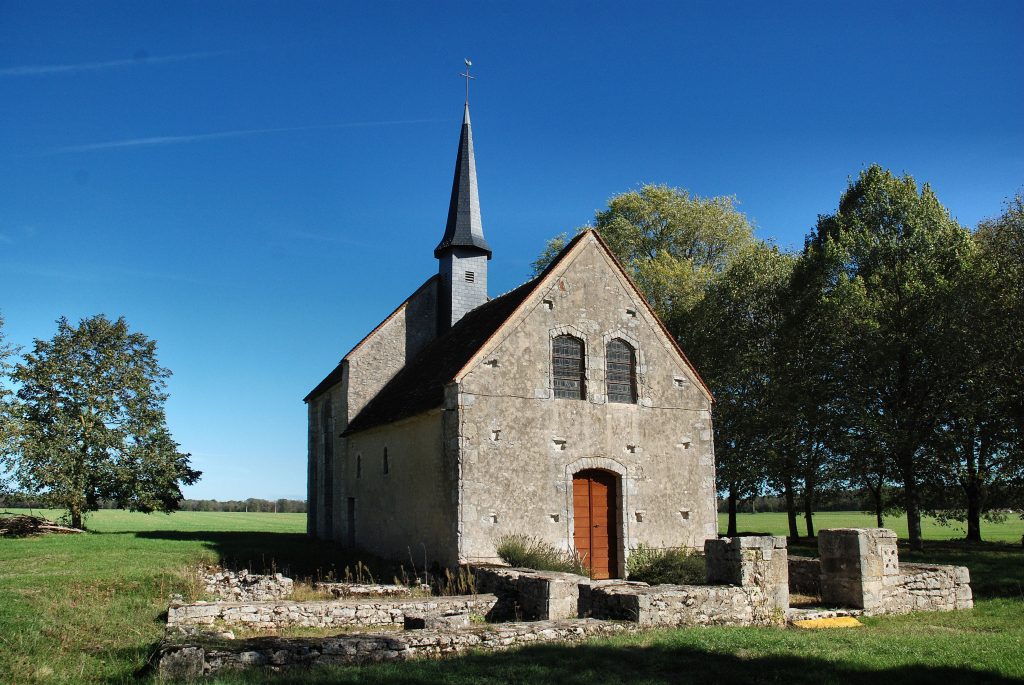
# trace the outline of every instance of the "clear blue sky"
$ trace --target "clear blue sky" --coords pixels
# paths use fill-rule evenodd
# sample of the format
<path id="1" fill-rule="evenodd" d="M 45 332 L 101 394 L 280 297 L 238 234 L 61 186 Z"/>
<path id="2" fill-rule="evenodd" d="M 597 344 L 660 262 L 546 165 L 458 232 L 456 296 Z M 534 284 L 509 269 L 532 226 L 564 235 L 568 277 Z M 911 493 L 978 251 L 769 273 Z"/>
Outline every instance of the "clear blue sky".
<path id="1" fill-rule="evenodd" d="M 492 296 L 520 284 L 547 237 L 586 223 L 609 197 L 644 182 L 667 183 L 703 195 L 735 195 L 763 238 L 798 247 L 819 214 L 834 211 L 848 177 L 874 162 L 931 183 L 945 205 L 967 227 L 993 214 L 1024 184 L 1024 2 L 665 3 L 60 2 L 0 0 L 0 302 L 10 340 L 24 345 L 53 335 L 57 316 L 124 315 L 133 327 L 158 340 L 161 362 L 172 369 L 168 414 L 171 431 L 206 475 L 186 495 L 219 498 L 305 496 L 305 395 L 353 344 L 437 268 L 431 253 L 444 228 L 463 99 L 462 58 L 475 62 L 471 101 L 485 233 L 492 247 Z"/>

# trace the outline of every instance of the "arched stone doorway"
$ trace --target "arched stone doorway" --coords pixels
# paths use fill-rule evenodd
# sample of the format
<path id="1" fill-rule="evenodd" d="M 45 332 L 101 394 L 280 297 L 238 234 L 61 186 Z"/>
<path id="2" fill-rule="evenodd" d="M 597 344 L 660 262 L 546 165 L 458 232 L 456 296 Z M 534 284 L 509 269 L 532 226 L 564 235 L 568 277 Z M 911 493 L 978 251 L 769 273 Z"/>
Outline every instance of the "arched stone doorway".
<path id="1" fill-rule="evenodd" d="M 586 469 L 573 474 L 573 540 L 575 548 L 591 571 L 593 579 L 606 579 L 618 576 L 620 565 L 619 555 L 621 544 L 619 537 L 619 523 L 620 481 L 617 474 L 603 469 Z"/>

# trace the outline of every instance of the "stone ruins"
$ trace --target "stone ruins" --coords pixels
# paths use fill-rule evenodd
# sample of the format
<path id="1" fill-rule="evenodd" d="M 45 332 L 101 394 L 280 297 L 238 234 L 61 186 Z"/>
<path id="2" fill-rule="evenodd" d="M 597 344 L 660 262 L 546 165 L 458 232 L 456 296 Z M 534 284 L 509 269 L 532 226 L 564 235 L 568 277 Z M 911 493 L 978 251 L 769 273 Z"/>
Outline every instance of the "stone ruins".
<path id="1" fill-rule="evenodd" d="M 899 563 L 895 532 L 885 529 L 832 529 L 819 532 L 819 559 L 788 556 L 784 537 L 763 536 L 716 539 L 705 541 L 707 585 L 656 585 L 620 580 L 594 580 L 576 575 L 490 565 L 471 568 L 478 594 L 461 596 L 423 596 L 399 586 L 381 586 L 375 594 L 364 586 L 324 587 L 339 599 L 298 603 L 281 598 L 172 605 L 168 612 L 167 637 L 160 650 L 157 669 L 163 679 L 190 679 L 229 669 L 260 667 L 275 670 L 333 664 L 353 664 L 457 654 L 470 649 L 495 650 L 541 642 L 569 642 L 652 627 L 782 625 L 813 616 L 860 616 L 973 608 L 968 568 Z M 240 573 L 222 580 L 233 599 L 244 577 L 248 585 L 264 587 L 289 579 Z M 297 626 L 337 630 L 334 635 L 317 637 L 276 637 L 273 632 Z M 790 608 L 790 592 L 820 597 L 819 609 Z M 234 640 L 232 630 L 240 628 L 268 635 Z"/>

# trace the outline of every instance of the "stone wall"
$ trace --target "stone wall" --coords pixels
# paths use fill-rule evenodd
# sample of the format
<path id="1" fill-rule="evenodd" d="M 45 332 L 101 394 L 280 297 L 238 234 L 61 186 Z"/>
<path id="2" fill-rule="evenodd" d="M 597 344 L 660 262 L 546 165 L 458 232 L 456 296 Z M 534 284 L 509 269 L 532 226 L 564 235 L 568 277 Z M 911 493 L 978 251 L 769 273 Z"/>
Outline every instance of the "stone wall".
<path id="1" fill-rule="evenodd" d="M 968 567 L 910 564 L 900 564 L 900 582 L 887 593 L 883 599 L 881 607 L 875 609 L 872 613 L 905 613 L 913 611 L 946 611 L 960 609 L 969 609 L 973 607 L 973 600 Z"/>
<path id="2" fill-rule="evenodd" d="M 788 556 L 788 579 L 790 592 L 811 596 L 819 596 L 821 588 L 821 560 L 816 558 L 793 556 Z"/>
<path id="3" fill-rule="evenodd" d="M 375 600 L 344 600 L 309 602 L 274 602 L 242 603 L 232 602 L 173 605 L 168 609 L 168 630 L 172 632 L 189 632 L 189 627 L 228 626 L 244 626 L 251 629 L 272 630 L 294 626 L 325 628 L 360 626 L 402 625 L 407 613 L 429 613 L 464 612 L 486 616 L 498 601 L 494 595 L 481 594 L 468 596 L 434 597 L 420 599 L 398 598 L 382 598 Z"/>
<path id="4" fill-rule="evenodd" d="M 973 607 L 967 567 L 899 564 L 896 533 L 892 530 L 879 528 L 853 529 L 824 529 L 819 535 L 819 551 L 821 558 L 821 597 L 824 604 L 862 608 L 866 614 L 906 613 L 912 611 L 965 609 Z"/>
<path id="5" fill-rule="evenodd" d="M 405 585 L 326 582 L 318 582 L 313 584 L 313 589 L 320 592 L 328 593 L 337 598 L 349 598 L 356 597 L 360 598 L 379 597 L 412 597 L 415 591 L 426 594 L 430 592 L 430 587 L 425 585 L 415 588 Z"/>
<path id="6" fill-rule="evenodd" d="M 580 615 L 579 601 L 581 584 L 589 584 L 591 579 L 573 574 L 494 566 L 473 566 L 472 570 L 478 591 L 493 594 L 499 599 L 492 615 L 505 619 L 520 620 L 549 620 L 575 618 Z"/>
<path id="7" fill-rule="evenodd" d="M 188 680 L 222 671 L 259 667 L 276 670 L 332 664 L 353 664 L 407 659 L 419 657 L 438 657 L 470 650 L 500 650 L 522 645 L 549 642 L 573 642 L 591 637 L 632 632 L 638 628 L 635 624 L 619 623 L 581 619 L 569 621 L 550 621 L 485 625 L 456 631 L 438 630 L 421 630 L 384 634 L 352 634 L 323 638 L 262 638 L 214 643 L 163 643 L 158 658 L 158 671 L 161 678 L 171 680 Z"/>
<path id="8" fill-rule="evenodd" d="M 708 583 L 737 585 L 743 587 L 760 587 L 771 605 L 784 610 L 789 607 L 789 588 L 786 538 L 779 536 L 748 536 L 744 537 L 714 539 L 705 541 L 705 559 Z"/>
<path id="9" fill-rule="evenodd" d="M 244 569 L 236 572 L 216 567 L 208 567 L 200 572 L 200 579 L 203 583 L 206 592 L 226 600 L 238 602 L 261 602 L 289 597 L 293 589 L 293 580 L 280 574 L 253 574 Z"/>
<path id="10" fill-rule="evenodd" d="M 682 360 L 644 302 L 592 237 L 588 236 L 560 265 L 482 351 L 458 385 L 459 397 L 446 406 L 446 414 L 453 414 L 453 438 L 459 440 L 461 478 L 460 549 L 463 562 L 498 562 L 494 541 L 503 534 L 528 532 L 561 549 L 570 549 L 574 538 L 572 476 L 581 469 L 600 468 L 618 475 L 617 574 L 623 576 L 628 550 L 642 543 L 652 547 L 703 547 L 704 540 L 717 536 L 713 438 L 710 403 L 692 369 Z M 586 399 L 555 399 L 552 391 L 551 338 L 564 332 L 585 341 Z M 607 402 L 605 346 L 616 337 L 627 341 L 637 351 L 637 404 Z"/>
<path id="11" fill-rule="evenodd" d="M 761 587 L 660 585 L 647 587 L 630 584 L 610 584 L 592 588 L 590 595 L 590 609 L 592 617 L 634 622 L 642 626 L 689 626 L 728 625 L 733 626 L 766 625 L 780 622 L 784 616 L 783 610 L 775 606 L 772 599 Z"/>
<path id="12" fill-rule="evenodd" d="M 443 568 L 458 564 L 455 528 L 457 483 L 454 468 L 445 455 L 440 410 L 433 410 L 394 423 L 361 431 L 347 437 L 347 462 L 344 478 L 346 498 L 353 499 L 354 520 L 344 522 L 354 533 L 355 545 L 385 558 L 409 561 L 412 556 L 418 566 L 438 562 Z M 387 470 L 383 459 L 387 453 Z"/>

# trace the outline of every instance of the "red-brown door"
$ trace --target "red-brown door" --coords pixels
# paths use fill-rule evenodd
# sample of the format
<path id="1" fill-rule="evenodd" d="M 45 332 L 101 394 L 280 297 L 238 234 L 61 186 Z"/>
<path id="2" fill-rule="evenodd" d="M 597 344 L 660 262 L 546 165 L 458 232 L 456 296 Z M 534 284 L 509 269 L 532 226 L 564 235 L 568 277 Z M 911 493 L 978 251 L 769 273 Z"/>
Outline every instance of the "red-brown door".
<path id="1" fill-rule="evenodd" d="M 606 579 L 618 576 L 618 552 L 616 504 L 618 500 L 615 474 L 599 470 L 585 470 L 574 475 L 573 482 L 574 526 L 574 545 L 595 579 Z"/>

